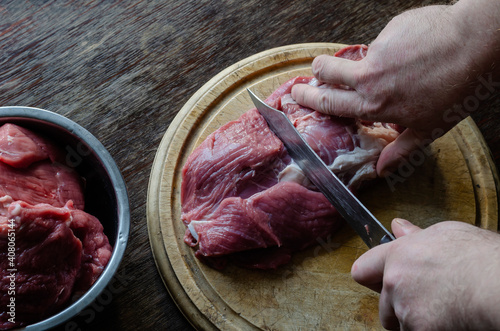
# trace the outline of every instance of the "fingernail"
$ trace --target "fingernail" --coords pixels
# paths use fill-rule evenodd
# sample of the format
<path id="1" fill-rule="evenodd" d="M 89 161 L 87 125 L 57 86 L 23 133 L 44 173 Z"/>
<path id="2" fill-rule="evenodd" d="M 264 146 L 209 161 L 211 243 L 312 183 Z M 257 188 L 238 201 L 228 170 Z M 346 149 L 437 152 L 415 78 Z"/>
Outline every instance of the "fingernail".
<path id="1" fill-rule="evenodd" d="M 394 221 L 400 225 L 401 227 L 405 227 L 409 225 L 409 222 L 407 220 L 399 218 L 395 218 Z"/>
<path id="2" fill-rule="evenodd" d="M 322 59 L 321 55 L 313 59 L 313 61 L 311 65 L 311 69 L 314 76 L 317 77 L 318 72 L 321 70 L 322 64 L 323 63 L 321 57 Z"/>
<path id="3" fill-rule="evenodd" d="M 292 99 L 296 101 L 298 103 L 302 102 L 303 96 L 301 92 L 302 86 L 300 86 L 304 84 L 299 84 L 292 86 L 291 93 Z"/>

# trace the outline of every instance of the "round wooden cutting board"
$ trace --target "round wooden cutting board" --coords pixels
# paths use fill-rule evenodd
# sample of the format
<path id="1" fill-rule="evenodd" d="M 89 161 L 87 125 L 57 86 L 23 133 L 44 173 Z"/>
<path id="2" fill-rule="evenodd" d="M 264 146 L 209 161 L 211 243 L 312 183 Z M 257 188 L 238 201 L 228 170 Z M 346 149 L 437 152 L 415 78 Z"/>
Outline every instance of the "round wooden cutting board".
<path id="1" fill-rule="evenodd" d="M 179 112 L 162 139 L 153 164 L 148 190 L 147 217 L 150 240 L 157 267 L 170 294 L 190 322 L 199 330 L 323 330 L 342 329 L 349 330 L 382 329 L 378 319 L 378 294 L 355 283 L 350 276 L 351 264 L 368 249 L 348 226 L 344 226 L 337 234 L 294 256 L 290 264 L 272 271 L 249 270 L 231 266 L 222 271 L 216 271 L 199 262 L 194 256 L 193 250 L 183 242 L 185 227 L 181 221 L 180 189 L 182 180 L 181 170 L 189 154 L 209 134 L 227 122 L 236 119 L 253 106 L 245 89 L 249 87 L 264 98 L 289 78 L 300 75 L 311 75 L 310 64 L 315 56 L 326 53 L 331 55 L 345 45 L 325 43 L 293 45 L 269 50 L 240 61 L 217 75 L 196 92 Z M 467 118 L 450 132 L 426 149 L 417 151 L 397 176 L 374 181 L 358 196 L 381 222 L 390 228 L 390 221 L 395 217 L 405 218 L 423 227 L 448 219 L 459 220 L 497 231 L 498 210 L 497 201 L 497 175 L 485 143 L 473 121 Z"/>

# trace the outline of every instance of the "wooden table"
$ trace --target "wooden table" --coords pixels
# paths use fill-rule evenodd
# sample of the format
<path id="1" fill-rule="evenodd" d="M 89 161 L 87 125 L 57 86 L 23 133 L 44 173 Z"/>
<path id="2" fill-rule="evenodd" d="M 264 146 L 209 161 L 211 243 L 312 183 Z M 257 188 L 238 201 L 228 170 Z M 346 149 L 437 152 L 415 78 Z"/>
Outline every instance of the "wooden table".
<path id="1" fill-rule="evenodd" d="M 115 159 L 127 183 L 132 213 L 130 239 L 124 259 L 107 293 L 76 318 L 59 328 L 63 330 L 143 330 L 154 329 L 185 330 L 191 327 L 168 293 L 157 271 L 150 248 L 146 220 L 146 195 L 151 167 L 159 142 L 176 114 L 193 93 L 213 76 L 232 64 L 258 52 L 284 45 L 309 42 L 370 43 L 392 17 L 407 9 L 441 1 L 386 1 L 382 3 L 353 1 L 264 1 L 260 0 L 234 1 L 54 1 L 34 2 L 13 0 L 0 2 L 0 106 L 19 105 L 39 107 L 62 114 L 84 126 L 103 143 Z M 500 163 L 500 101 L 498 90 L 473 117 L 487 141 L 497 167 Z"/>

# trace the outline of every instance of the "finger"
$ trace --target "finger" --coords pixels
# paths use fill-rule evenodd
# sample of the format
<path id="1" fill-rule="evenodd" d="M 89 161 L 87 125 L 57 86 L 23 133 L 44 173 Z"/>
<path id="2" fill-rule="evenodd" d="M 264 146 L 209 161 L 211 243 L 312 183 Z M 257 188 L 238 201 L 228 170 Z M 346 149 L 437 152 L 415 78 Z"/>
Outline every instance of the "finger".
<path id="1" fill-rule="evenodd" d="M 392 302 L 392 294 L 387 291 L 383 290 L 380 296 L 379 301 L 379 318 L 382 325 L 385 329 L 392 330 L 399 330 L 400 324 L 395 312 Z"/>
<path id="2" fill-rule="evenodd" d="M 409 162 L 414 163 L 413 166 L 417 166 L 421 164 L 425 158 L 425 152 L 421 150 L 425 147 L 425 142 L 430 141 L 426 133 L 420 132 L 413 129 L 407 128 L 392 142 L 383 149 L 377 162 L 377 172 L 381 177 L 385 177 L 390 173 L 395 171 L 404 164 L 403 161 L 406 160 Z"/>
<path id="3" fill-rule="evenodd" d="M 312 71 L 315 77 L 321 82 L 331 84 L 341 84 L 346 85 L 354 89 L 356 85 L 355 73 L 357 68 L 361 65 L 358 61 L 354 61 L 347 59 L 326 55 L 320 55 L 315 58 L 312 63 Z"/>
<path id="4" fill-rule="evenodd" d="M 388 249 L 391 247 L 391 243 L 376 246 L 365 253 L 354 262 L 351 270 L 351 274 L 354 280 L 360 284 L 378 292 L 382 289 L 382 284 L 387 253 Z"/>
<path id="5" fill-rule="evenodd" d="M 399 218 L 395 218 L 392 222 L 391 225 L 392 231 L 396 237 L 397 238 L 414 233 L 418 232 L 422 230 L 421 228 L 404 219 Z"/>
<path id="6" fill-rule="evenodd" d="M 326 114 L 345 117 L 354 117 L 363 119 L 363 114 L 361 112 L 363 101 L 359 94 L 353 90 L 348 90 L 333 88 L 319 88 L 304 84 L 298 84 L 293 86 L 291 91 L 292 97 L 297 103 L 304 106 Z"/>

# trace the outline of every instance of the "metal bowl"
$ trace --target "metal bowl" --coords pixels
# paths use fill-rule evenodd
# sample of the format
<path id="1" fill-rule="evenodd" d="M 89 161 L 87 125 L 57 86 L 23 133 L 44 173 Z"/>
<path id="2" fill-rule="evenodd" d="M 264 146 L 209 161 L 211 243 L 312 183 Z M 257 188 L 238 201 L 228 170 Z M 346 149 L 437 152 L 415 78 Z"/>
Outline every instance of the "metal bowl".
<path id="1" fill-rule="evenodd" d="M 0 107 L 0 124 L 11 123 L 19 125 L 52 139 L 60 144 L 66 151 L 66 163 L 86 179 L 85 204 L 85 211 L 97 217 L 103 225 L 104 231 L 113 247 L 112 256 L 102 274 L 89 290 L 66 308 L 60 312 L 42 321 L 26 326 L 23 330 L 36 330 L 52 328 L 65 322 L 77 315 L 97 298 L 106 287 L 116 272 L 123 257 L 128 239 L 130 227 L 130 211 L 128 197 L 124 180 L 116 164 L 106 149 L 94 136 L 81 126 L 63 116 L 46 110 L 29 107 L 14 106 L 10 107 Z"/>

